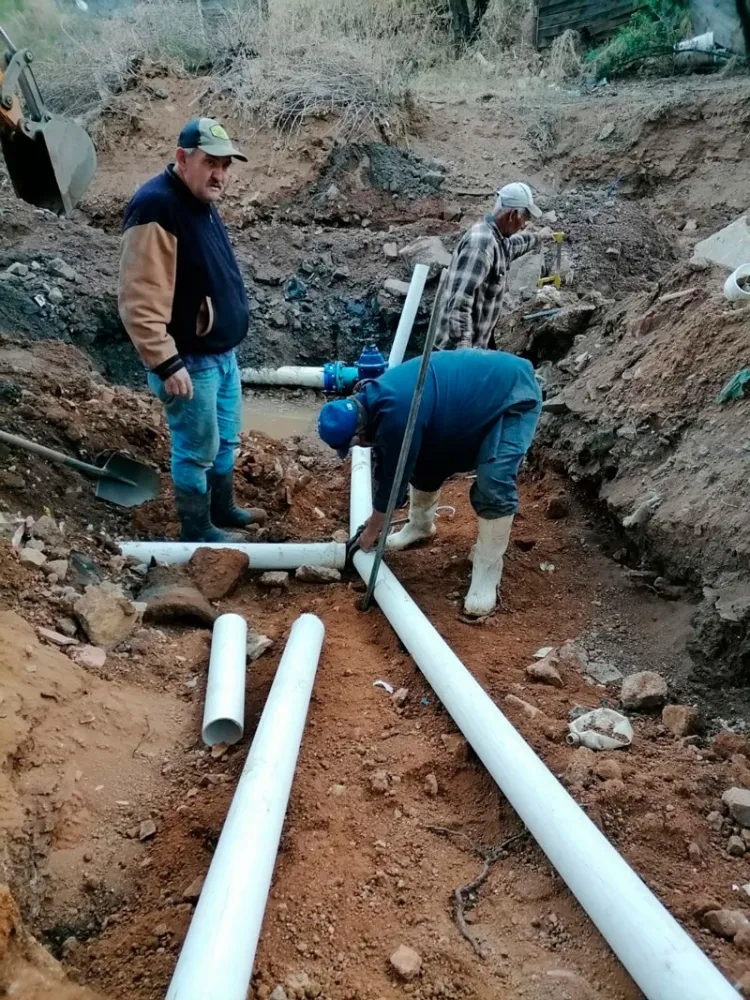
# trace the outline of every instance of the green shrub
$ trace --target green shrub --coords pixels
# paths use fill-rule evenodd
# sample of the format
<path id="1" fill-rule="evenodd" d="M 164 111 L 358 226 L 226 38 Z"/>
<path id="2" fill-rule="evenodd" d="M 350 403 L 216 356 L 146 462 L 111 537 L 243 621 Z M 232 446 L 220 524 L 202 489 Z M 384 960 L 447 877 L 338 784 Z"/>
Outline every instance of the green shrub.
<path id="1" fill-rule="evenodd" d="M 648 58 L 671 54 L 674 44 L 692 35 L 692 25 L 689 12 L 682 0 L 645 0 L 644 8 L 634 13 L 627 24 L 619 30 L 608 44 L 587 53 L 586 61 L 592 64 L 598 78 L 603 78 L 627 71 Z"/>

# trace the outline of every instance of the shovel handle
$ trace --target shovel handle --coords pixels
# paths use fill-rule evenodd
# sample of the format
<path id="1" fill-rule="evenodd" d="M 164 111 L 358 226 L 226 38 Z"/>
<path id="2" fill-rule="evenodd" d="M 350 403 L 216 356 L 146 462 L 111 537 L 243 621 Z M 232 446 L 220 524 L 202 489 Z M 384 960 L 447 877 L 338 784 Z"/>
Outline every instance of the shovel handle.
<path id="1" fill-rule="evenodd" d="M 0 431 L 0 442 L 26 451 L 53 462 L 76 469 L 98 479 L 115 480 L 130 485 L 134 485 L 130 480 L 91 464 L 86 463 L 60 452 L 24 438 Z"/>

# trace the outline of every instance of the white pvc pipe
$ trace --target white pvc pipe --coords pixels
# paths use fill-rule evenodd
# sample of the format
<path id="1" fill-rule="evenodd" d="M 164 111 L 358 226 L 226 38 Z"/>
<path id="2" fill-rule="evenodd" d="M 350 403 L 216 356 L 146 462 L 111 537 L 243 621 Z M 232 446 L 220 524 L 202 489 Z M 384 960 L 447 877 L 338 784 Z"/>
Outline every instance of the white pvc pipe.
<path id="1" fill-rule="evenodd" d="M 162 565 L 179 565 L 187 563 L 196 550 L 201 548 L 230 549 L 245 552 L 248 556 L 250 568 L 256 570 L 293 570 L 305 565 L 315 565 L 343 569 L 346 561 L 346 544 L 333 542 L 317 543 L 213 543 L 136 541 L 120 543 L 120 552 L 125 557 L 135 557 L 147 565 L 152 558 Z"/>
<path id="2" fill-rule="evenodd" d="M 422 264 L 415 264 L 409 288 L 388 359 L 388 369 L 401 364 L 406 350 L 420 302 L 429 273 L 429 266 Z"/>
<path id="3" fill-rule="evenodd" d="M 236 614 L 228 613 L 221 616 L 214 622 L 202 730 L 203 742 L 210 746 L 236 743 L 243 737 L 247 648 L 247 625 L 245 619 Z"/>
<path id="4" fill-rule="evenodd" d="M 323 367 L 286 366 L 277 369 L 269 368 L 243 368 L 240 373 L 242 383 L 248 385 L 269 385 L 295 387 L 307 387 L 315 389 L 324 389 Z"/>
<path id="5" fill-rule="evenodd" d="M 510 723 L 415 604 L 385 564 L 381 565 L 374 592 L 375 600 L 439 698 L 519 816 L 648 1000 L 739 1000 L 738 994 L 565 790 Z M 371 512 L 370 452 L 356 447 L 352 453 L 351 531 L 366 521 Z M 375 555 L 358 552 L 353 563 L 364 580 L 368 581 Z"/>
<path id="6" fill-rule="evenodd" d="M 315 615 L 303 614 L 293 626 L 228 813 L 167 994 L 167 1000 L 245 1000 L 249 983 L 301 740 L 324 635 L 324 625 Z"/>

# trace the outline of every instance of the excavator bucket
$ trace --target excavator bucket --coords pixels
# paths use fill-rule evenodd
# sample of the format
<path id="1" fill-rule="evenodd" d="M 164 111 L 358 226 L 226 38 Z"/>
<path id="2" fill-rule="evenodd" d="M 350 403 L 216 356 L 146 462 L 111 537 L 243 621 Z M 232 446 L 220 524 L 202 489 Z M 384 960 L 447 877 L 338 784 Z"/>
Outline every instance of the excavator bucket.
<path id="1" fill-rule="evenodd" d="M 33 55 L 29 49 L 17 50 L 5 31 L 0 27 L 0 145 L 14 189 L 18 197 L 36 206 L 56 213 L 69 215 L 85 192 L 95 173 L 96 155 L 92 141 L 84 129 L 73 121 L 51 114 L 46 107 L 32 71 Z M 23 107 L 15 90 L 21 91 Z"/>
<path id="2" fill-rule="evenodd" d="M 33 132 L 0 130 L 0 142 L 10 178 L 18 197 L 36 206 L 56 213 L 69 215 L 82 197 L 94 176 L 96 165 L 96 156 L 93 144 L 85 130 L 74 122 L 53 115 L 48 121 L 34 126 Z"/>

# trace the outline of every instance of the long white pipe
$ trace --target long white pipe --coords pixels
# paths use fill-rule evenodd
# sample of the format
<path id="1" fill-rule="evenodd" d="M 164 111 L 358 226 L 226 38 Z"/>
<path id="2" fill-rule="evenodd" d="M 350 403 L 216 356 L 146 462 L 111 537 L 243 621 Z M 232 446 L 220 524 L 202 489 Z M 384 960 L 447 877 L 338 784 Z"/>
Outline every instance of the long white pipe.
<path id="1" fill-rule="evenodd" d="M 650 1000 L 739 1000 L 739 995 L 596 827 L 518 733 L 415 604 L 386 565 L 381 565 L 374 593 L 374 598 L 435 692 L 519 816 L 645 995 Z M 370 452 L 356 447 L 352 453 L 351 532 L 368 519 L 371 509 Z M 354 556 L 354 566 L 367 582 L 375 555 L 360 552 Z"/>
<path id="2" fill-rule="evenodd" d="M 203 742 L 210 746 L 222 743 L 234 744 L 242 738 L 244 727 L 245 688 L 247 653 L 247 623 L 239 614 L 228 613 L 222 615 L 216 620 L 213 629 L 202 729 Z"/>
<path id="3" fill-rule="evenodd" d="M 245 1000 L 305 722 L 324 635 L 324 625 L 315 615 L 303 614 L 293 626 L 228 813 L 167 994 L 167 1000 Z"/>
<path id="4" fill-rule="evenodd" d="M 406 299 L 402 310 L 397 329 L 388 359 L 388 369 L 398 365 L 404 360 L 403 359 L 424 289 L 429 273 L 429 266 L 422 264 L 415 264 Z"/>
<path id="5" fill-rule="evenodd" d="M 123 556 L 137 558 L 143 563 L 148 564 L 152 558 L 162 565 L 179 565 L 187 563 L 198 548 L 232 549 L 244 552 L 248 555 L 250 569 L 258 570 L 292 570 L 304 565 L 314 565 L 340 569 L 344 568 L 346 557 L 345 544 L 336 542 L 314 543 L 238 543 L 234 544 L 214 543 L 137 541 L 120 543 L 120 551 Z"/>
<path id="6" fill-rule="evenodd" d="M 242 368 L 240 374 L 242 383 L 248 385 L 270 385 L 294 387 L 307 387 L 315 389 L 324 389 L 323 367 L 285 366 L 277 369 L 269 368 Z"/>

